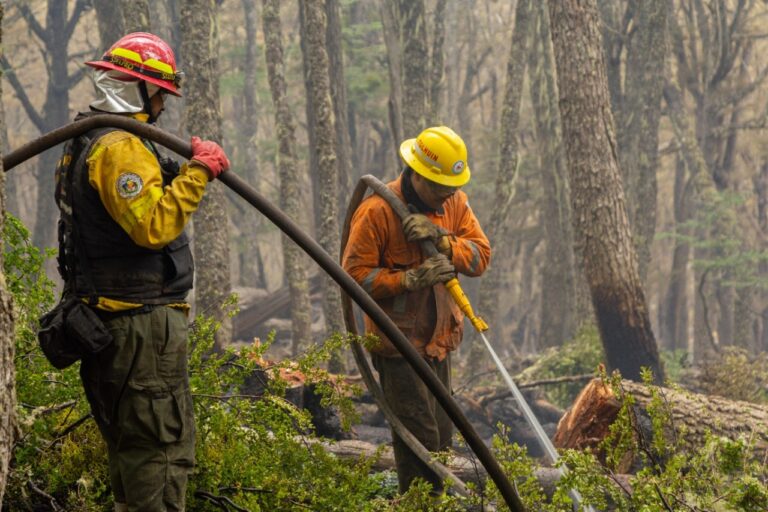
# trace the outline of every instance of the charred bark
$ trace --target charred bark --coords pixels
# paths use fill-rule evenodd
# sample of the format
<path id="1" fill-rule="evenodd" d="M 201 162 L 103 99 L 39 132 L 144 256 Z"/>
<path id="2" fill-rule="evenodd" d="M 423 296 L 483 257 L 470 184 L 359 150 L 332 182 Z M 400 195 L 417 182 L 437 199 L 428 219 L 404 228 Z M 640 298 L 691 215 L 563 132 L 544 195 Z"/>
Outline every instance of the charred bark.
<path id="1" fill-rule="evenodd" d="M 185 57 L 186 68 L 195 70 L 184 83 L 186 129 L 188 133 L 222 143 L 222 137 L 219 88 L 218 50 L 219 43 L 217 14 L 215 4 L 209 0 L 189 0 L 182 6 L 181 17 L 182 39 L 181 52 Z M 197 271 L 195 295 L 197 313 L 212 316 L 222 323 L 216 335 L 215 350 L 222 350 L 231 339 L 231 320 L 221 306 L 231 293 L 229 250 L 229 229 L 224 190 L 220 183 L 214 182 L 209 184 L 195 216 L 194 254 Z"/>
<path id="2" fill-rule="evenodd" d="M 279 167 L 281 206 L 284 212 L 298 222 L 301 205 L 300 177 L 297 164 L 295 126 L 295 122 L 287 96 L 287 85 L 285 80 L 281 25 L 278 0 L 262 0 L 263 9 L 262 18 L 265 42 L 265 52 L 270 89 L 275 109 L 275 124 L 279 147 L 277 163 Z M 301 346 L 311 342 L 311 306 L 309 296 L 309 283 L 299 247 L 284 235 L 282 241 L 285 271 L 287 277 L 290 293 L 292 328 L 292 349 L 294 355 L 298 353 Z"/>
<path id="3" fill-rule="evenodd" d="M 612 369 L 618 369 L 624 377 L 639 381 L 642 367 L 650 368 L 658 382 L 663 381 L 664 375 L 650 323 L 648 307 L 638 273 L 637 258 L 632 242 L 618 162 L 614 124 L 610 106 L 598 14 L 595 0 L 582 1 L 564 0 L 549 3 L 564 138 L 570 178 L 576 250 L 582 254 L 587 279 L 608 365 Z"/>

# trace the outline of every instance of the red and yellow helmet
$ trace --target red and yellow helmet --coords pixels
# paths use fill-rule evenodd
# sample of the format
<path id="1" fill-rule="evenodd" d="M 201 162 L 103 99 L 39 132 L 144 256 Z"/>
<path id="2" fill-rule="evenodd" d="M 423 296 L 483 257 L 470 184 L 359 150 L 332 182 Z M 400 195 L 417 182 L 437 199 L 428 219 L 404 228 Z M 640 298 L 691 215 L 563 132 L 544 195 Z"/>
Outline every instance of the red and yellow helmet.
<path id="1" fill-rule="evenodd" d="M 86 64 L 97 69 L 116 70 L 126 74 L 156 85 L 173 95 L 180 96 L 180 84 L 183 73 L 177 70 L 174 53 L 168 44 L 160 38 L 150 33 L 136 32 L 127 35 L 118 40 L 111 48 L 106 51 L 101 60 L 86 62 Z"/>

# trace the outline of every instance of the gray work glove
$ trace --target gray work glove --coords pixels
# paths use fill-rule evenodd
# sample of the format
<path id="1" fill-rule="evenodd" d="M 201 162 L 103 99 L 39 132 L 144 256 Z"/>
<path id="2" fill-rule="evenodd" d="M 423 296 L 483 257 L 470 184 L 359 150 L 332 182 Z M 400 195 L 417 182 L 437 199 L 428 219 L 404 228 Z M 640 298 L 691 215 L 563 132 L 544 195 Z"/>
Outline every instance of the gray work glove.
<path id="1" fill-rule="evenodd" d="M 445 230 L 441 227 L 435 224 L 425 215 L 418 213 L 413 213 L 403 218 L 403 230 L 407 241 L 412 242 L 429 239 L 433 242 L 439 251 L 451 259 L 452 255 L 452 251 L 449 239 Z"/>
<path id="2" fill-rule="evenodd" d="M 436 242 L 443 233 L 440 227 L 435 224 L 425 215 L 418 213 L 411 213 L 403 219 L 403 230 L 407 241 L 412 242 L 428 239 Z"/>
<path id="3" fill-rule="evenodd" d="M 455 277 L 455 268 L 443 254 L 438 254 L 427 259 L 418 267 L 405 271 L 403 275 L 403 286 L 409 291 L 413 291 L 429 287 L 439 283 L 443 283 Z"/>

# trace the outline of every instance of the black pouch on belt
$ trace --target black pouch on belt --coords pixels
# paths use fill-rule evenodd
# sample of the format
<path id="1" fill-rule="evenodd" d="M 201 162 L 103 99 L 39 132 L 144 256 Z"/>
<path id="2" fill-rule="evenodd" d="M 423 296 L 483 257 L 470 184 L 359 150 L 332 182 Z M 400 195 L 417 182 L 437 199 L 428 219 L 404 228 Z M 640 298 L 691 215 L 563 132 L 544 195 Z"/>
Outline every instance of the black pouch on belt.
<path id="1" fill-rule="evenodd" d="M 58 369 L 63 369 L 73 364 L 85 355 L 98 353 L 112 342 L 112 336 L 102 321 L 93 310 L 86 303 L 74 298 L 63 299 L 53 310 L 40 318 L 40 329 L 38 333 L 38 338 L 42 351 L 51 364 Z"/>

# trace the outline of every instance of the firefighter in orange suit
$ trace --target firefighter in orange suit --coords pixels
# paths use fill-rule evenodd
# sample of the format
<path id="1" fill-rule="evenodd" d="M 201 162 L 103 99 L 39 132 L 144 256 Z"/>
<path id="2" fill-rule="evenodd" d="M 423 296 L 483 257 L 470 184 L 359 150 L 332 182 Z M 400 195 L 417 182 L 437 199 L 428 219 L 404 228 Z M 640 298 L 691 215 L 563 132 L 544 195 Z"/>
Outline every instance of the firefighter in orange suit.
<path id="1" fill-rule="evenodd" d="M 107 446 L 111 484 L 116 512 L 163 512 L 184 510 L 187 481 L 195 460 L 195 427 L 187 367 L 188 292 L 192 288 L 194 267 L 185 226 L 199 205 L 209 182 L 228 169 L 230 163 L 219 144 L 192 137 L 192 159 L 180 165 L 161 156 L 152 142 L 118 129 L 102 128 L 67 142 L 56 170 L 56 199 L 60 212 L 59 235 L 59 269 L 65 282 L 64 295 L 86 302 L 111 335 L 108 343 L 83 351 L 80 374 L 93 415 Z M 119 40 L 98 60 L 86 63 L 95 69 L 96 98 L 90 105 L 90 111 L 78 114 L 79 118 L 106 113 L 119 114 L 152 124 L 162 112 L 167 95 L 180 96 L 181 73 L 176 68 L 174 53 L 165 41 L 149 33 L 130 33 Z"/>
<path id="2" fill-rule="evenodd" d="M 447 126 L 427 128 L 417 138 L 404 141 L 399 150 L 405 166 L 399 178 L 387 185 L 414 212 L 402 221 L 382 197 L 374 194 L 364 200 L 353 216 L 348 242 L 343 258 L 343 267 L 377 302 L 392 319 L 443 382 L 450 390 L 450 354 L 462 343 L 463 315 L 442 284 L 454 277 L 457 272 L 470 276 L 480 276 L 489 264 L 491 249 L 487 239 L 461 188 L 470 178 L 466 147 L 462 139 Z M 440 451 L 451 446 L 452 422 L 425 385 L 382 332 L 366 317 L 366 332 L 378 335 L 379 343 L 371 352 L 387 402 L 407 428 L 431 451 Z M 405 492 L 416 477 L 431 482 L 435 494 L 442 492 L 442 481 L 410 451 L 401 439 L 393 432 L 393 441 L 400 491 Z M 418 242 L 425 239 L 433 240 L 440 253 L 436 256 L 425 259 Z"/>

